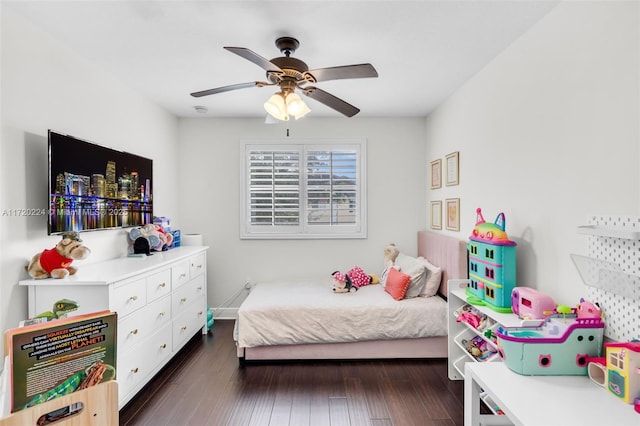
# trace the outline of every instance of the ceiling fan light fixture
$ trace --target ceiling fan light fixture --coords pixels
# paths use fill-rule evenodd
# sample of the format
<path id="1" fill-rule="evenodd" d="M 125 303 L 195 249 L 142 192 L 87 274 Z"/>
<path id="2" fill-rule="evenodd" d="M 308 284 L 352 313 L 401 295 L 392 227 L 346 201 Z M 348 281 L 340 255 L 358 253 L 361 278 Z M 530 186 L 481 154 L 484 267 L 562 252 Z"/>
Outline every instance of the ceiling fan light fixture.
<path id="1" fill-rule="evenodd" d="M 282 93 L 277 93 L 272 95 L 269 99 L 264 105 L 266 112 L 275 118 L 282 121 L 286 121 L 290 118 L 287 112 L 287 107 Z"/>
<path id="2" fill-rule="evenodd" d="M 288 114 L 293 115 L 296 120 L 305 116 L 310 110 L 304 101 L 295 93 L 289 93 L 286 98 L 286 102 L 287 110 Z"/>

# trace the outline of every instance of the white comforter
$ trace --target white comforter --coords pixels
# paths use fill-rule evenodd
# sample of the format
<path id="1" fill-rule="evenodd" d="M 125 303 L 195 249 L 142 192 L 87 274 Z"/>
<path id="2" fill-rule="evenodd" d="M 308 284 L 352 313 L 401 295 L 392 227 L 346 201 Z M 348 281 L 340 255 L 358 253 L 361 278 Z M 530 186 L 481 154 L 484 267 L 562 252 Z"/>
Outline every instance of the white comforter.
<path id="1" fill-rule="evenodd" d="M 356 292 L 341 294 L 333 293 L 330 283 L 297 282 L 293 283 L 263 283 L 256 285 L 240 307 L 236 324 L 236 339 L 239 347 L 312 343 L 329 343 L 371 340 L 443 336 L 447 334 L 446 316 L 447 312 L 446 302 L 438 296 L 426 298 L 420 297 L 395 301 L 380 284 L 362 287 Z"/>

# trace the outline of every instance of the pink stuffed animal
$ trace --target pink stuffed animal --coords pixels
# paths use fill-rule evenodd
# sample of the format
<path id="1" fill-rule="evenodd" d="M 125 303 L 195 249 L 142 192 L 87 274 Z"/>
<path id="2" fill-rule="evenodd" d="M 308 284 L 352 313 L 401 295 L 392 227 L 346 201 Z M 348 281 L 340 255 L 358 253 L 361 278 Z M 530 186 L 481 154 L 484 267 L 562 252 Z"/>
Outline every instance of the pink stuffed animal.
<path id="1" fill-rule="evenodd" d="M 600 318 L 604 315 L 597 303 L 596 304 L 587 301 L 583 298 L 581 298 L 576 310 L 577 318 Z"/>

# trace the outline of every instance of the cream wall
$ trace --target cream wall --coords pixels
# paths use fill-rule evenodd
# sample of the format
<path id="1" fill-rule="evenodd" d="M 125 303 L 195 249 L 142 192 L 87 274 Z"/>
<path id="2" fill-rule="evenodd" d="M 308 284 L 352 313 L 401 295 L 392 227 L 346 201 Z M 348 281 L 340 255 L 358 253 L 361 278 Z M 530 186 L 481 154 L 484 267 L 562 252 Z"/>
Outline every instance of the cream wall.
<path id="1" fill-rule="evenodd" d="M 640 82 L 639 59 L 640 51 L 639 2 L 623 2 L 563 2 L 456 92 L 426 120 L 427 162 L 444 156 L 452 151 L 460 151 L 460 185 L 427 192 L 427 201 L 459 197 L 461 201 L 461 232 L 442 231 L 467 239 L 475 223 L 477 207 L 481 207 L 486 221 L 494 221 L 498 212 L 505 212 L 508 235 L 518 242 L 518 285 L 533 286 L 555 298 L 557 303 L 574 304 L 586 291 L 569 257 L 570 253 L 586 254 L 587 237 L 576 234 L 576 227 L 585 223 L 590 214 L 636 215 L 640 213 L 640 172 L 638 167 L 640 155 Z"/>
<path id="2" fill-rule="evenodd" d="M 17 285 L 18 280 L 28 278 L 24 266 L 35 253 L 54 246 L 61 237 L 47 236 L 46 217 L 18 217 L 1 214 L 11 209 L 32 208 L 47 209 L 47 130 L 51 128 L 108 146 L 154 159 L 154 212 L 178 219 L 176 203 L 178 188 L 174 160 L 177 156 L 177 119 L 62 45 L 6 8 L 1 9 L 1 77 L 0 194 L 0 330 L 13 327 L 27 315 L 27 289 Z M 128 246 L 124 231 L 83 232 L 83 241 L 93 250 L 89 259 L 77 262 L 77 266 L 124 255 Z"/>
<path id="3" fill-rule="evenodd" d="M 228 301 L 249 278 L 253 281 L 302 277 L 326 277 L 328 289 L 331 283 L 330 274 L 336 270 L 346 271 L 357 264 L 367 272 L 380 273 L 383 260 L 383 247 L 390 242 L 395 242 L 399 248 L 409 254 L 416 254 L 417 231 L 424 228 L 426 209 L 423 196 L 426 184 L 424 118 L 336 118 L 326 119 L 312 118 L 290 123 L 290 138 L 363 138 L 367 139 L 368 191 L 368 239 L 351 240 L 239 240 L 240 167 L 239 140 L 256 138 L 275 139 L 286 138 L 286 127 L 282 125 L 265 125 L 263 119 L 181 119 L 179 134 L 181 154 L 178 166 L 181 171 L 181 213 L 183 233 L 202 233 L 205 244 L 210 246 L 208 268 L 210 305 L 215 307 L 229 301 L 228 305 L 238 307 L 244 293 L 237 300 Z M 219 317 L 233 315 L 233 310 L 218 313 Z"/>

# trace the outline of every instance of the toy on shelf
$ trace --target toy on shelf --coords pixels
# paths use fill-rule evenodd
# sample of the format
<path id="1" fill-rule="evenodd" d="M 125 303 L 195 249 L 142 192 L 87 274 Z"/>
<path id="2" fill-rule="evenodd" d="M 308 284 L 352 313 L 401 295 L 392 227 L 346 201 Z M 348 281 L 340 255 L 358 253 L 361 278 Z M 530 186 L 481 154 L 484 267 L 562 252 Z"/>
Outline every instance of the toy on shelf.
<path id="1" fill-rule="evenodd" d="M 482 332 L 491 327 L 495 324 L 495 321 L 487 317 L 487 315 L 479 311 L 470 304 L 465 304 L 458 308 L 454 313 L 457 322 L 463 322 L 467 324 L 478 331 Z"/>
<path id="2" fill-rule="evenodd" d="M 487 223 L 484 219 L 480 208 L 478 207 L 476 223 L 469 240 L 468 246 L 469 256 L 469 285 L 467 289 L 467 302 L 476 305 L 484 305 L 498 312 L 511 312 L 511 297 L 512 291 L 516 284 L 516 243 L 509 239 L 505 231 L 505 218 L 504 213 L 499 213 L 494 223 Z"/>
<path id="3" fill-rule="evenodd" d="M 512 291 L 511 297 L 512 301 L 512 307 L 513 313 L 521 319 L 528 320 L 543 319 L 552 314 L 556 308 L 556 304 L 552 298 L 534 289 L 526 287 L 515 287 Z"/>
<path id="4" fill-rule="evenodd" d="M 578 318 L 603 318 L 603 313 L 598 303 L 592 303 L 585 300 L 582 297 L 576 309 L 576 313 Z"/>
<path id="5" fill-rule="evenodd" d="M 631 342 L 617 342 L 605 343 L 606 361 L 606 371 L 605 386 L 608 391 L 628 404 L 634 404 L 637 412 L 637 399 L 640 398 L 640 341 L 633 341 Z"/>
<path id="6" fill-rule="evenodd" d="M 489 359 L 498 352 L 490 346 L 481 336 L 475 336 L 470 340 L 463 339 L 461 342 L 462 346 L 466 349 L 468 353 L 472 355 L 477 361 L 482 362 L 489 360 Z"/>
<path id="7" fill-rule="evenodd" d="M 498 340 L 498 350 L 502 359 L 511 370 L 524 375 L 588 375 L 587 367 L 591 359 L 600 356 L 603 339 L 604 323 L 601 317 L 578 317 L 575 313 L 550 315 L 537 326 L 499 328 L 496 333 Z"/>

